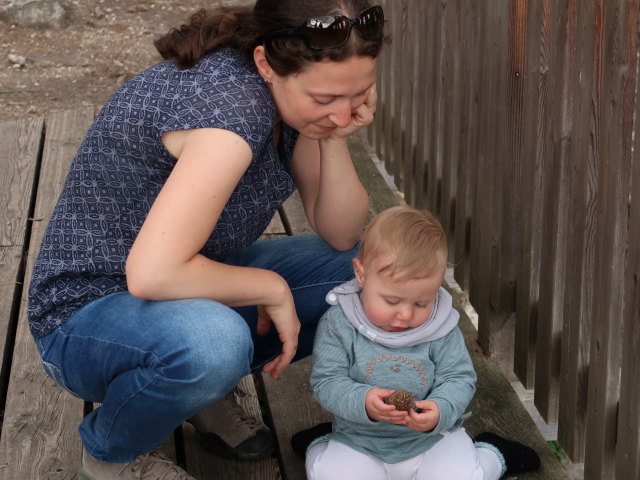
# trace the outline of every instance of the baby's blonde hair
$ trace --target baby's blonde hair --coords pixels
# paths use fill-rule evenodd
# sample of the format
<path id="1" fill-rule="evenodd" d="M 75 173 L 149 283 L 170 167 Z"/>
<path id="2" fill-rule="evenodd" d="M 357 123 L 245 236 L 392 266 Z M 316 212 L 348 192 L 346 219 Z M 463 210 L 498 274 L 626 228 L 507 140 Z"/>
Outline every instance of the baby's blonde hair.
<path id="1" fill-rule="evenodd" d="M 443 273 L 447 266 L 448 250 L 446 235 L 440 223 L 430 212 L 403 205 L 386 209 L 374 217 L 365 229 L 357 258 L 364 264 L 383 255 L 391 255 L 392 259 L 390 263 L 381 268 L 379 272 L 388 272 L 395 280 L 404 280 L 412 278 L 422 278 L 439 273 Z"/>

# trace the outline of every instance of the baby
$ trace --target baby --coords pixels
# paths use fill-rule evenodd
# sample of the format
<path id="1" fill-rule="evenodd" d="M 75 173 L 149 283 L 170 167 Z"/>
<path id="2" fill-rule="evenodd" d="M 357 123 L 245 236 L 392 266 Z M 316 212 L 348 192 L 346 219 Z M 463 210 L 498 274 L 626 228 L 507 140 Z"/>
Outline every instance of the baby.
<path id="1" fill-rule="evenodd" d="M 386 479 L 497 479 L 506 473 L 513 474 L 538 468 L 539 458 L 535 452 L 522 444 L 506 440 L 492 433 L 484 433 L 472 440 L 461 425 L 468 415 L 464 413 L 475 392 L 476 375 L 458 324 L 459 315 L 452 307 L 452 298 L 442 287 L 448 256 L 446 236 L 439 222 L 429 213 L 406 206 L 390 208 L 375 217 L 365 231 L 358 256 L 353 261 L 355 279 L 332 290 L 326 298 L 332 306 L 320 322 L 314 346 L 311 382 L 317 401 L 335 416 L 332 432 L 313 441 L 308 449 L 306 463 L 307 475 L 310 480 L 345 478 Z M 400 389 L 408 391 L 412 399 L 401 410 L 388 402 L 388 397 Z"/>

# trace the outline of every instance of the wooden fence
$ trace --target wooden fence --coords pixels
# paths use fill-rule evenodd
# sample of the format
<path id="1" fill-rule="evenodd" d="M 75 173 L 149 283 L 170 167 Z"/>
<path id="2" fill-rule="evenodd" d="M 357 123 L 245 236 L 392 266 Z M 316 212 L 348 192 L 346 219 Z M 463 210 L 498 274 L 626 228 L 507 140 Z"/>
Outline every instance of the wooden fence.
<path id="1" fill-rule="evenodd" d="M 366 135 L 410 204 L 435 211 L 449 235 L 456 279 L 467 290 L 479 316 L 479 342 L 485 351 L 506 362 L 523 384 L 535 390 L 535 404 L 547 422 L 558 422 L 558 440 L 572 460 L 585 463 L 585 479 L 639 479 L 640 473 L 640 139 L 638 109 L 639 1 L 633 0 L 387 0 L 382 3 L 393 41 L 380 58 L 378 85 L 380 100 L 374 125 Z"/>

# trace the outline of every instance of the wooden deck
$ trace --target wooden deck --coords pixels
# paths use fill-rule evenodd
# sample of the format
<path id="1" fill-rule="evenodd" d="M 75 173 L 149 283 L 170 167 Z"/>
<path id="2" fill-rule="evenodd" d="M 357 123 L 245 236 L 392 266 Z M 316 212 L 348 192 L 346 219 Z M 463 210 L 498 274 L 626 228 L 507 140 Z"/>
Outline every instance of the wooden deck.
<path id="1" fill-rule="evenodd" d="M 93 406 L 66 393 L 44 374 L 26 322 L 26 295 L 33 261 L 59 190 L 65 179 L 69 164 L 96 112 L 95 108 L 86 108 L 0 124 L 0 369 L 0 413 L 2 417 L 0 440 L 0 480 L 75 479 L 82 446 L 76 429 L 84 413 Z M 193 428 L 186 424 L 161 447 L 163 451 L 174 458 L 199 480 L 305 480 L 304 465 L 292 452 L 288 441 L 292 433 L 328 419 L 328 415 L 313 401 L 308 381 L 309 361 L 305 360 L 293 365 L 276 381 L 258 376 L 244 378 L 241 386 L 251 394 L 243 399 L 251 409 L 263 415 L 277 437 L 279 449 L 271 458 L 252 462 L 235 462 L 209 454 L 195 441 Z M 475 344 L 477 333 L 468 318 L 462 313 L 461 322 L 479 377 L 478 392 L 471 406 L 474 415 L 466 426 L 473 434 L 488 429 L 530 444 L 542 454 L 543 466 L 539 472 L 518 477 L 522 479 L 567 479 L 559 462 L 551 452 L 495 362 L 481 355 Z M 401 202 L 400 198 L 390 190 L 358 139 L 354 139 L 351 145 L 355 163 L 371 197 L 372 213 Z M 292 235 L 309 232 L 298 198 L 294 195 L 284 206 L 265 232 L 267 236 Z"/>

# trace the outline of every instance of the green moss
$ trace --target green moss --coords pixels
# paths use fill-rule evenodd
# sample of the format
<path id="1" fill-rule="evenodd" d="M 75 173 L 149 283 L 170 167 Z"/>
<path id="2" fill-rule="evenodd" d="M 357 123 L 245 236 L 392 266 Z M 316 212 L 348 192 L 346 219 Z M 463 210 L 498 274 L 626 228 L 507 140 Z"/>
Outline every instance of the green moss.
<path id="1" fill-rule="evenodd" d="M 559 443 L 556 441 L 549 441 L 547 443 L 552 452 L 560 459 L 566 458 L 566 454 L 563 450 Z"/>

